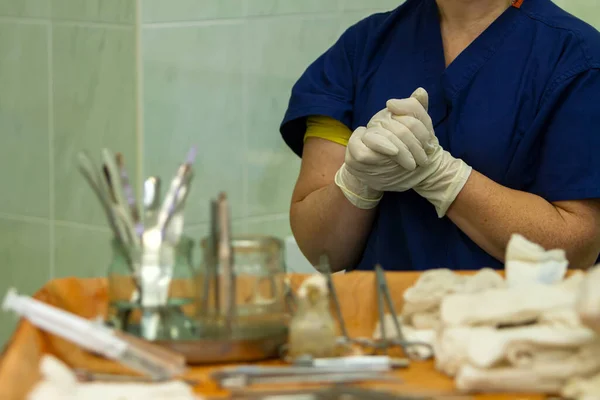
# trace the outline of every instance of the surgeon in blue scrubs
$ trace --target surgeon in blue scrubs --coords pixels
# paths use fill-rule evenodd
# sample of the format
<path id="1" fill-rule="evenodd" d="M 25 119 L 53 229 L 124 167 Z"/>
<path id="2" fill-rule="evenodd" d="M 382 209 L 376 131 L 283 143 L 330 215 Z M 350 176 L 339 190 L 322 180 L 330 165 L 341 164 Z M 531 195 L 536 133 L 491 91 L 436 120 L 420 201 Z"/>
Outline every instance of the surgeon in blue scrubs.
<path id="1" fill-rule="evenodd" d="M 572 268 L 593 266 L 600 252 L 600 44 L 600 33 L 547 0 L 408 0 L 393 11 L 372 15 L 349 28 L 339 40 L 309 67 L 294 86 L 281 130 L 284 140 L 303 160 L 293 195 L 290 220 L 296 240 L 306 257 L 315 264 L 323 253 L 328 255 L 333 270 L 370 270 L 378 262 L 387 270 L 470 269 L 502 266 L 508 240 L 516 232 L 547 248 L 565 248 Z"/>

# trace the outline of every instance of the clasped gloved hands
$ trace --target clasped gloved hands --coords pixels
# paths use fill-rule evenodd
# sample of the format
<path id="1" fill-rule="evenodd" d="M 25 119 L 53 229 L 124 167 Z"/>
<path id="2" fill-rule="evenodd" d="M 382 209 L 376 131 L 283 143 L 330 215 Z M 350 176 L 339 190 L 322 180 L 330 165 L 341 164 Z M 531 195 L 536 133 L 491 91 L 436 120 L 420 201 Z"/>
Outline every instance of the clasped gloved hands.
<path id="1" fill-rule="evenodd" d="M 428 93 L 422 88 L 416 90 L 410 98 L 388 101 L 385 109 L 377 113 L 365 127 L 358 128 L 351 136 L 346 151 L 345 162 L 335 175 L 335 181 L 350 202 L 359 208 L 368 209 L 376 207 L 385 191 L 402 192 L 413 189 L 433 204 L 439 217 L 443 217 L 450 206 L 464 186 L 472 170 L 465 162 L 454 157 L 440 146 L 434 132 L 432 121 L 427 111 L 428 103 Z"/>

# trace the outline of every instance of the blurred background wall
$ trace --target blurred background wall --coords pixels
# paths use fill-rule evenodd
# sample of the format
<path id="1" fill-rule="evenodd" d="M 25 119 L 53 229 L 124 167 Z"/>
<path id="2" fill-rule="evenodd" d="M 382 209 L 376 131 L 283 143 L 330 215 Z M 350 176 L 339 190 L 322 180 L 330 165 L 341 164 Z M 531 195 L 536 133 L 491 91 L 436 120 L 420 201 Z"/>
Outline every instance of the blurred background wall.
<path id="1" fill-rule="evenodd" d="M 230 195 L 235 233 L 262 233 L 286 237 L 291 235 L 288 219 L 289 201 L 300 163 L 279 138 L 278 126 L 286 107 L 291 86 L 310 62 L 328 48 L 348 26 L 370 13 L 395 8 L 400 0 L 0 0 L 0 231 L 0 297 L 10 285 L 31 294 L 50 279 L 74 275 L 84 277 L 103 276 L 110 260 L 110 235 L 98 203 L 76 169 L 75 155 L 80 149 L 89 149 L 97 157 L 104 146 L 125 154 L 129 170 L 140 182 L 143 176 L 158 175 L 169 179 L 192 144 L 199 150 L 194 187 L 187 206 L 186 221 L 188 233 L 198 240 L 206 233 L 209 199 L 223 189 Z M 600 28 L 600 9 L 595 0 L 556 0 L 566 9 Z M 0 346 L 14 328 L 14 319 L 0 312 Z"/>
<path id="2" fill-rule="evenodd" d="M 99 204 L 77 171 L 75 158 L 76 152 L 86 147 L 99 155 L 100 148 L 108 146 L 136 158 L 137 148 L 136 130 L 135 1 L 129 0 L 0 0 L 0 183 L 0 296 L 4 296 L 7 288 L 13 286 L 26 293 L 32 293 L 50 279 L 69 275 L 92 276 L 102 275 L 108 264 L 110 236 Z M 0 312 L 0 345 L 7 338 L 15 323 L 13 316 Z"/>
<path id="3" fill-rule="evenodd" d="M 223 189 L 230 195 L 235 233 L 263 233 L 285 237 L 291 234 L 287 213 L 293 184 L 299 168 L 299 161 L 282 143 L 277 128 L 286 107 L 291 86 L 308 64 L 330 46 L 348 25 L 370 13 L 395 7 L 399 2 L 395 0 L 0 0 L 0 182 L 4 183 L 0 191 L 0 297 L 10 285 L 31 294 L 50 279 L 74 275 L 85 277 L 104 275 L 110 259 L 109 234 L 101 208 L 77 170 L 75 156 L 80 149 L 88 149 L 98 158 L 103 147 L 124 153 L 130 173 L 139 177 L 156 174 L 169 180 L 191 145 L 197 145 L 199 150 L 194 187 L 187 206 L 186 221 L 188 233 L 198 240 L 206 233 L 209 199 Z M 0 313 L 0 346 L 14 328 L 14 317 Z"/>

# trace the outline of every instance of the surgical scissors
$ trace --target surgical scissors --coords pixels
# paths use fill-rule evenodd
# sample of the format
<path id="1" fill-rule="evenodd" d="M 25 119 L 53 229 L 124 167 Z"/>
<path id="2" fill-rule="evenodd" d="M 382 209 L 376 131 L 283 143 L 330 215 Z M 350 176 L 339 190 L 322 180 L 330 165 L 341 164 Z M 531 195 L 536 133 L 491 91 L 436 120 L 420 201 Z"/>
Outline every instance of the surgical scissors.
<path id="1" fill-rule="evenodd" d="M 405 355 L 410 359 L 415 360 L 425 360 L 433 357 L 433 350 L 430 344 L 424 342 L 408 341 L 403 334 L 388 287 L 383 268 L 379 265 L 375 265 L 376 281 L 376 290 L 379 319 L 382 339 L 379 340 L 361 337 L 355 338 L 351 338 L 348 333 L 342 314 L 338 297 L 333 282 L 331 270 L 327 256 L 322 256 L 320 260 L 319 270 L 325 275 L 327 282 L 330 296 L 334 304 L 334 309 L 342 335 L 339 339 L 339 344 L 346 345 L 356 344 L 360 346 L 374 351 L 375 352 L 382 350 L 387 351 L 393 347 L 400 347 Z M 387 338 L 385 330 L 385 302 L 386 304 L 396 331 L 396 338 Z M 420 348 L 426 351 L 418 351 Z"/>
<path id="2" fill-rule="evenodd" d="M 425 342 L 409 341 L 404 337 L 402 330 L 389 290 L 383 269 L 380 264 L 375 266 L 377 286 L 378 306 L 381 334 L 382 339 L 373 343 L 379 347 L 387 350 L 391 347 L 396 346 L 400 347 L 409 358 L 415 360 L 425 360 L 433 357 L 433 350 L 431 345 Z M 396 331 L 396 338 L 387 339 L 385 325 L 385 310 L 384 299 L 387 304 L 390 315 Z M 420 353 L 419 348 L 425 349 Z"/>

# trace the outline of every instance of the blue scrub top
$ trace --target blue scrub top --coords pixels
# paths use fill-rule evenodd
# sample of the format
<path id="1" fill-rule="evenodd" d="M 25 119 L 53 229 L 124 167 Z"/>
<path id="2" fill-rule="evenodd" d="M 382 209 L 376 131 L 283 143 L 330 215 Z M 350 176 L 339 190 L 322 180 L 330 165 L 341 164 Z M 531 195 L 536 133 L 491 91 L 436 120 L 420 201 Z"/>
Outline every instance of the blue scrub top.
<path id="1" fill-rule="evenodd" d="M 409 0 L 393 11 L 370 16 L 348 29 L 339 41 L 309 67 L 293 88 L 288 110 L 280 128 L 285 142 L 301 157 L 307 116 L 318 115 L 333 117 L 353 130 L 366 124 L 375 113 L 384 108 L 388 98 L 408 98 L 417 87 L 424 87 L 430 94 L 430 112 L 440 144 L 454 156 L 462 159 L 475 169 L 503 186 L 536 194 L 551 202 L 569 200 L 600 198 L 600 33 L 590 26 L 563 11 L 549 0 L 528 0 L 507 10 L 446 69 L 436 0 Z M 456 269 L 501 268 L 502 264 L 484 251 L 446 217 L 439 220 L 432 205 L 412 191 L 403 193 L 389 192 L 384 194 L 365 250 L 357 269 L 370 270 L 379 261 L 387 270 L 423 270 L 442 267 Z"/>

